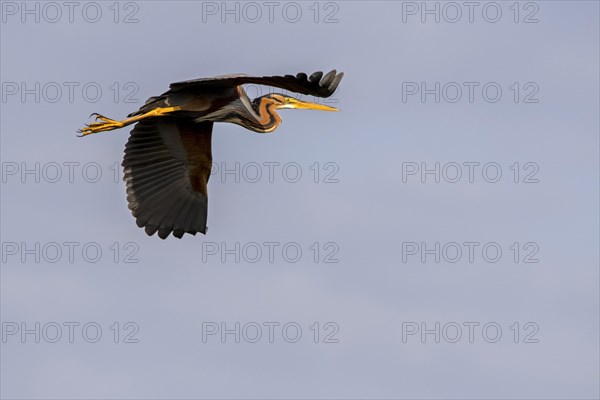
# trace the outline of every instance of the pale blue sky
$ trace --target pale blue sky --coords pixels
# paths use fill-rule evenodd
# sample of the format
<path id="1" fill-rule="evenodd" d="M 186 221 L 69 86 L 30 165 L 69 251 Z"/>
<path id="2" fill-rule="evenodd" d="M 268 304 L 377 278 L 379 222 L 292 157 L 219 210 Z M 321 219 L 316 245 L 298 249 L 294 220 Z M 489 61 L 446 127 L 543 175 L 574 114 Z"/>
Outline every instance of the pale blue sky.
<path id="1" fill-rule="evenodd" d="M 2 328 L 1 397 L 15 398 L 599 398 L 598 120 L 599 12 L 598 2 L 520 2 L 517 24 L 513 2 L 498 2 L 502 15 L 494 24 L 495 6 L 479 2 L 470 23 L 466 6 L 456 24 L 446 3 L 440 3 L 441 22 L 408 13 L 422 2 L 276 2 L 271 24 L 268 7 L 260 1 L 261 17 L 239 2 L 240 22 L 230 13 L 221 22 L 221 2 L 181 1 L 121 2 L 96 2 L 102 13 L 94 24 L 96 5 L 77 2 L 70 23 L 68 7 L 60 6 L 61 17 L 42 3 L 27 3 L 34 14 L 25 14 L 20 2 L 2 2 L 1 38 L 2 267 L 1 272 Z M 74 135 L 93 111 L 120 119 L 175 81 L 238 72 L 264 76 L 335 69 L 346 72 L 334 99 L 343 112 L 282 111 L 283 123 L 274 134 L 260 135 L 226 123 L 214 126 L 213 161 L 232 170 L 240 162 L 240 182 L 218 172 L 209 183 L 209 235 L 162 241 L 139 230 L 127 207 L 119 165 L 128 135 L 127 129 L 80 139 Z M 207 334 L 206 329 L 225 322 L 229 329 L 251 323 L 240 341 Z M 440 103 L 432 95 L 403 97 L 402 86 L 433 88 L 440 81 Z M 103 334 L 97 343 L 87 343 L 80 331 L 86 323 L 99 324 Z M 440 184 L 432 176 L 402 175 L 411 166 L 433 168 L 440 164 Z M 409 325 L 433 329 L 440 322 L 440 344 L 433 336 L 405 335 Z M 288 344 L 279 329 L 290 322 L 302 328 L 300 341 Z M 413 243 L 431 249 L 440 242 L 440 263 L 431 255 L 407 254 Z M 499 262 L 487 262 L 480 251 L 489 242 L 503 250 Z M 503 91 L 496 103 L 484 100 L 481 88 L 489 84 Z M 15 327 L 33 329 L 38 321 L 42 338 L 8 334 Z M 486 163 L 503 172 L 497 184 L 487 182 L 495 170 L 480 171 Z M 54 322 L 62 327 L 63 337 L 51 344 Z M 263 337 L 253 344 L 253 323 L 262 326 Z M 268 322 L 278 323 L 273 343 L 268 342 Z M 73 344 L 68 341 L 68 322 L 77 322 Z M 465 242 L 478 242 L 471 264 Z M 487 342 L 496 326 L 503 330 L 497 343 Z M 447 181 L 453 177 L 458 163 L 464 175 L 456 184 Z M 456 324 L 462 327 L 462 338 L 451 344 Z M 122 343 L 135 326 L 137 343 Z M 467 323 L 479 323 L 470 344 Z M 276 242 L 273 263 L 268 260 L 269 242 Z M 462 99 L 451 103 L 457 86 L 464 89 Z M 463 257 L 452 264 L 456 244 L 460 245 Z M 268 164 L 276 167 L 273 182 L 268 181 Z M 303 172 L 297 183 L 287 182 L 295 176 L 293 167 Z M 34 173 L 22 173 L 39 165 L 39 184 Z M 252 184 L 257 164 L 263 177 Z M 472 184 L 468 179 L 468 165 L 475 166 Z M 297 247 L 303 252 L 298 262 L 292 263 Z M 474 87 L 473 103 L 468 100 L 468 85 Z M 492 325 L 485 338 L 480 328 Z M 115 321 L 120 335 L 114 344 Z"/>

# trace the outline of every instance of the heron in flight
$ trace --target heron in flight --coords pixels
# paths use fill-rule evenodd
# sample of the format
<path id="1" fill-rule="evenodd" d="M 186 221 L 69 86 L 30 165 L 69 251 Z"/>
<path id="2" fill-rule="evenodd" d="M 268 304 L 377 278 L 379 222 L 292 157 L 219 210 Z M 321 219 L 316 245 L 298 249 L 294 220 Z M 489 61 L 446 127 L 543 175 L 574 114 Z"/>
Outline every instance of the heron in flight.
<path id="1" fill-rule="evenodd" d="M 194 235 L 199 232 L 206 234 L 207 210 L 208 201 L 207 187 L 212 165 L 211 138 L 214 122 L 228 122 L 240 125 L 254 132 L 265 133 L 272 132 L 282 123 L 276 109 L 307 109 L 329 111 L 339 111 L 334 107 L 302 101 L 279 94 L 269 94 L 250 100 L 242 86 L 244 84 L 256 84 L 276 87 L 302 94 L 326 98 L 333 94 L 344 75 L 333 70 L 328 73 L 316 72 L 309 76 L 304 73 L 283 76 L 257 77 L 239 74 L 197 79 L 172 83 L 168 91 L 159 96 L 149 98 L 139 110 L 128 115 L 127 119 L 119 121 L 94 113 L 96 121 L 79 130 L 82 136 L 121 128 L 136 122 L 126 145 L 123 163 L 128 205 L 139 227 L 144 227 L 146 233 L 150 236 L 157 232 L 160 238 L 165 239 L 171 234 L 180 239 L 185 233 Z"/>

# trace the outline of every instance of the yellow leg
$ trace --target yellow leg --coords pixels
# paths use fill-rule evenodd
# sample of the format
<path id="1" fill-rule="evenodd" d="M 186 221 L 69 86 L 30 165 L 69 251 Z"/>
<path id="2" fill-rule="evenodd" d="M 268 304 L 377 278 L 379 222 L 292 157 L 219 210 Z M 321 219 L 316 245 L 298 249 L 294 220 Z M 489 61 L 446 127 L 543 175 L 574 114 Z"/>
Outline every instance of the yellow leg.
<path id="1" fill-rule="evenodd" d="M 90 134 L 118 129 L 149 117 L 155 117 L 167 114 L 181 109 L 181 107 L 177 106 L 175 107 L 171 107 L 157 108 L 141 115 L 129 118 L 122 121 L 118 121 L 108 118 L 96 113 L 92 114 L 92 116 L 96 115 L 96 121 L 102 121 L 89 124 L 86 124 L 85 128 L 79 130 L 80 136 L 85 136 Z"/>

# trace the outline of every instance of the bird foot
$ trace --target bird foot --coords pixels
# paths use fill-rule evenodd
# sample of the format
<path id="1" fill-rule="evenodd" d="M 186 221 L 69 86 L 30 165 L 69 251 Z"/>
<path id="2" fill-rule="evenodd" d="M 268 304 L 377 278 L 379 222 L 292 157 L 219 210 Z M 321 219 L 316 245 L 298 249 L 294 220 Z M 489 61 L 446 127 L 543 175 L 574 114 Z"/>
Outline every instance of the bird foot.
<path id="1" fill-rule="evenodd" d="M 88 124 L 82 129 L 77 131 L 82 134 L 79 136 L 85 136 L 91 134 L 121 128 L 126 125 L 122 122 L 111 119 L 96 113 L 94 113 L 89 117 L 96 116 L 96 121 L 102 121 Z"/>

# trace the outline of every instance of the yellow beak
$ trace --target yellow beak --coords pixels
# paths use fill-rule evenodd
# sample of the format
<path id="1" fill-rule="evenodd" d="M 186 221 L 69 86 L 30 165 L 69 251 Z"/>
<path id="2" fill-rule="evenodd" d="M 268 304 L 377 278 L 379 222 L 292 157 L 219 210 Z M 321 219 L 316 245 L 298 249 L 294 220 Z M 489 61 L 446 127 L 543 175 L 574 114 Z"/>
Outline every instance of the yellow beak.
<path id="1" fill-rule="evenodd" d="M 338 108 L 332 107 L 320 104 L 300 101 L 294 98 L 286 97 L 286 102 L 287 103 L 277 108 L 283 108 L 283 109 L 287 108 L 294 109 L 308 109 L 312 110 L 331 111 L 340 111 Z"/>

